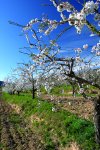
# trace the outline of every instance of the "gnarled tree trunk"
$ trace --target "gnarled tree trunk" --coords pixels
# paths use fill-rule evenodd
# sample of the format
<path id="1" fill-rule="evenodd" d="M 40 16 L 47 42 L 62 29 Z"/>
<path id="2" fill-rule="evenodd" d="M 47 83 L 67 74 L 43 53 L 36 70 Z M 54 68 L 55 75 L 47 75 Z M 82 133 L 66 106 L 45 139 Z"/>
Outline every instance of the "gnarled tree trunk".
<path id="1" fill-rule="evenodd" d="M 94 122 L 95 126 L 96 138 L 96 142 L 100 147 L 100 95 L 99 97 L 95 99 L 94 103 L 95 109 Z"/>

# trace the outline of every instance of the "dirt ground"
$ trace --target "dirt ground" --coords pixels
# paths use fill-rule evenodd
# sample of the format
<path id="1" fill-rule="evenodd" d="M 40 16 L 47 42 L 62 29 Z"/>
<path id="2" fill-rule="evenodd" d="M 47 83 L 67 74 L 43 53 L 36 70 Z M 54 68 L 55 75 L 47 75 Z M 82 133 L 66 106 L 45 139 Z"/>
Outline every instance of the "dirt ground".
<path id="1" fill-rule="evenodd" d="M 39 140 L 35 134 L 29 129 L 31 128 L 28 128 L 26 123 L 23 118 L 14 112 L 10 105 L 6 104 L 5 102 L 0 99 L 0 150 L 43 150 L 45 149 L 43 145 Z M 16 115 L 18 119 L 16 120 Z M 14 117 L 15 119 L 13 119 Z M 19 118 L 19 122 L 18 120 Z"/>
<path id="2" fill-rule="evenodd" d="M 71 112 L 79 116 L 80 117 L 84 118 L 85 119 L 90 120 L 92 121 L 94 117 L 94 105 L 92 101 L 90 100 L 85 100 L 84 98 L 80 97 L 78 97 L 74 98 L 70 96 L 71 97 L 64 96 L 60 97 L 62 96 L 53 96 L 51 99 L 51 96 L 47 95 L 42 95 L 42 99 L 45 99 L 52 102 L 56 104 L 62 108 Z"/>

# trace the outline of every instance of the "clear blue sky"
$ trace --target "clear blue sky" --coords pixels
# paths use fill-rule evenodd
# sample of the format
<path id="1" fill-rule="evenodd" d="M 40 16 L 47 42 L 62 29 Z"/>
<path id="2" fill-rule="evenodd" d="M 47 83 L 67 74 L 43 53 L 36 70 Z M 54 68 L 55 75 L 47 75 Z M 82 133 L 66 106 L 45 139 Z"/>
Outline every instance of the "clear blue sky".
<path id="1" fill-rule="evenodd" d="M 19 48 L 23 47 L 27 45 L 26 40 L 23 36 L 19 36 L 21 33 L 21 28 L 14 26 L 11 25 L 7 22 L 10 20 L 14 21 L 20 24 L 26 25 L 32 18 L 40 18 L 43 13 L 48 14 L 50 19 L 54 19 L 58 18 L 59 20 L 59 13 L 57 13 L 55 7 L 45 7 L 40 5 L 50 3 L 50 1 L 44 0 L 0 0 L 0 80 L 3 80 L 11 70 L 11 68 L 15 68 L 18 62 L 27 61 L 28 58 L 22 54 L 19 53 Z M 87 28 L 84 28 L 82 34 L 83 35 L 78 35 L 76 36 L 75 30 L 74 28 L 65 33 L 62 39 L 62 43 L 64 46 L 67 40 L 67 46 L 69 47 L 73 46 L 74 47 L 81 46 L 81 45 L 89 42 L 90 44 L 91 46 L 92 44 L 97 42 L 99 38 L 95 37 L 93 38 L 89 37 L 89 32 Z M 76 9 L 80 9 L 80 5 L 76 5 Z M 57 32 L 56 30 L 55 33 Z"/>

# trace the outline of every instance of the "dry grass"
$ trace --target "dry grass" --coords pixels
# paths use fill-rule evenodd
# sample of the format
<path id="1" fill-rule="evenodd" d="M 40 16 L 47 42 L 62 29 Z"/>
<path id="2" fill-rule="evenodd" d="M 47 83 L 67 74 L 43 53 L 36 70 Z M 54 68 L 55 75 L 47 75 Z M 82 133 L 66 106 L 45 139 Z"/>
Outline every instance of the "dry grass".
<path id="1" fill-rule="evenodd" d="M 59 150 L 80 150 L 80 149 L 77 143 L 75 142 L 71 143 L 70 146 Z"/>
<path id="2" fill-rule="evenodd" d="M 15 104 L 10 104 L 9 102 L 10 107 L 14 110 L 15 110 L 16 113 L 19 114 L 21 113 L 21 107 Z"/>

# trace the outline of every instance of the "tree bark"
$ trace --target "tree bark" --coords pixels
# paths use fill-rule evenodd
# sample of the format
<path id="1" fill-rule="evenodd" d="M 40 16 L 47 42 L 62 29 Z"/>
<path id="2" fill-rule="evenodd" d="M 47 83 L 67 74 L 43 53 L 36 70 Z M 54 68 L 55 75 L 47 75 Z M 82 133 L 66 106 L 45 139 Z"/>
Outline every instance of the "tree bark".
<path id="1" fill-rule="evenodd" d="M 35 93 L 34 82 L 32 85 L 32 99 L 36 98 L 35 97 Z"/>
<path id="2" fill-rule="evenodd" d="M 17 91 L 19 97 L 20 94 L 20 91 Z"/>
<path id="3" fill-rule="evenodd" d="M 0 97 L 2 94 L 2 87 L 0 87 Z"/>
<path id="4" fill-rule="evenodd" d="M 98 145 L 99 147 L 100 145 L 100 95 L 99 98 L 95 99 L 94 103 L 95 109 L 94 121 L 95 127 L 96 138 L 96 142 Z"/>
<path id="5" fill-rule="evenodd" d="M 72 85 L 73 93 L 72 91 L 72 96 L 75 97 L 75 87 L 76 86 Z"/>

